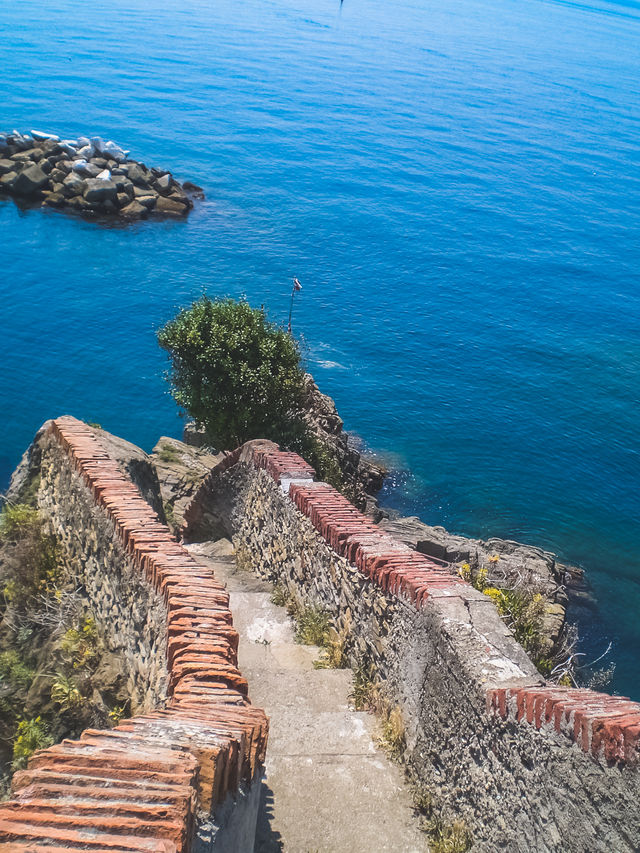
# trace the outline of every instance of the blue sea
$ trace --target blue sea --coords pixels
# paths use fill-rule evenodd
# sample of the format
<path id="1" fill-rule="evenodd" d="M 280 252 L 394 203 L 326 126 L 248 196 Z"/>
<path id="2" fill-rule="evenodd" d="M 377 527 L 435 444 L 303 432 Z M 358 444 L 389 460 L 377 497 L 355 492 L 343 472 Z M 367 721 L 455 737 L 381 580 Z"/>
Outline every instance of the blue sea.
<path id="1" fill-rule="evenodd" d="M 142 160 L 203 185 L 207 196 L 186 222 L 147 222 L 125 227 L 103 227 L 50 211 L 20 210 L 10 201 L 0 201 L 0 402 L 0 487 L 45 418 L 71 412 L 150 449 L 160 434 L 180 436 L 181 424 L 163 378 L 165 358 L 155 342 L 155 329 L 201 293 L 240 296 L 265 306 L 274 320 L 286 323 L 292 276 L 303 283 L 294 305 L 293 328 L 304 340 L 307 362 L 323 391 L 333 396 L 347 425 L 396 469 L 383 495 L 385 504 L 466 535 L 507 537 L 543 546 L 584 569 L 599 609 L 581 614 L 582 650 L 588 659 L 612 644 L 616 691 L 640 699 L 640 495 L 639 409 L 640 395 L 640 3 L 597 0 L 186 0 L 7 0 L 0 4 L 0 128 L 110 137 Z"/>

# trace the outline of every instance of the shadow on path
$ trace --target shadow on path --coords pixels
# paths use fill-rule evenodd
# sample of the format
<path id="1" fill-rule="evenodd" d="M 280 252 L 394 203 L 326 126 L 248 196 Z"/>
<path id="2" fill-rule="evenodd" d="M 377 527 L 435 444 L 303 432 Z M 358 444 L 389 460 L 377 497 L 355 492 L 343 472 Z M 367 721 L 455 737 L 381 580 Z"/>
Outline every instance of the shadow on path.
<path id="1" fill-rule="evenodd" d="M 263 780 L 261 784 L 260 803 L 256 831 L 256 837 L 254 853 L 281 853 L 284 849 L 281 834 L 271 828 L 271 824 L 273 817 L 273 804 L 274 800 L 273 793 L 267 783 Z"/>

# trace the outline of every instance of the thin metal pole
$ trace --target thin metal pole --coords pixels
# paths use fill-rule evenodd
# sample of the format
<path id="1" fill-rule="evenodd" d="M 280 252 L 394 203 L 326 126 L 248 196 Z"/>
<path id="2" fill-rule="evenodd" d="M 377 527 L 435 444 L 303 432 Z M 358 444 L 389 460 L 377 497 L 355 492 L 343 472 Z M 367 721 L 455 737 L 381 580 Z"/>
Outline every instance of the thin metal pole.
<path id="1" fill-rule="evenodd" d="M 288 323 L 288 333 L 291 334 L 292 328 L 292 312 L 294 295 L 296 290 L 295 279 L 292 289 L 290 304 L 290 309 Z"/>

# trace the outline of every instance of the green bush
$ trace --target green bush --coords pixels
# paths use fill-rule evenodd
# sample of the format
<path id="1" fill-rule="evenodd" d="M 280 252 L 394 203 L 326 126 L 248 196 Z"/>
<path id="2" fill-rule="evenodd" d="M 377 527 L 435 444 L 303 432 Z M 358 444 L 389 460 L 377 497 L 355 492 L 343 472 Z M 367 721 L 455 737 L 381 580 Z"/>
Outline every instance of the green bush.
<path id="1" fill-rule="evenodd" d="M 169 378 L 172 394 L 177 403 L 203 427 L 212 443 L 225 447 L 234 447 L 250 439 L 265 438 L 279 441 L 296 430 L 303 398 L 303 375 L 299 346 L 288 333 L 269 321 L 263 308 L 254 310 L 245 300 L 219 299 L 214 301 L 204 296 L 158 330 L 159 345 L 168 352 L 171 363 Z"/>
<path id="2" fill-rule="evenodd" d="M 76 708 L 83 702 L 83 696 L 77 684 L 73 678 L 67 676 L 63 673 L 58 673 L 51 687 L 51 697 L 52 701 L 58 704 L 62 712 Z"/>
<path id="3" fill-rule="evenodd" d="M 27 665 L 16 650 L 12 649 L 0 653 L 0 682 L 4 682 L 12 687 L 28 687 L 31 683 L 35 674 L 34 670 Z"/>
<path id="4" fill-rule="evenodd" d="M 12 540 L 21 539 L 40 531 L 41 522 L 38 510 L 26 504 L 25 503 L 12 505 L 7 504 L 2 510 L 0 517 L 0 538 L 7 540 Z"/>
<path id="5" fill-rule="evenodd" d="M 291 604 L 290 603 L 289 610 L 296 623 L 296 629 L 295 638 L 296 642 L 306 645 L 312 645 L 323 646 L 325 641 L 326 636 L 330 628 L 330 624 L 328 616 L 325 612 L 312 607 L 301 608 Z"/>
<path id="6" fill-rule="evenodd" d="M 43 522 L 37 510 L 25 504 L 18 504 L 11 506 L 5 506 L 0 515 L 0 538 L 15 543 L 6 563 L 2 591 L 6 602 L 12 605 L 17 610 L 27 613 L 34 611 L 34 600 L 41 596 L 52 596 L 57 592 L 62 580 L 62 561 L 59 547 L 55 538 L 45 532 Z"/>
<path id="7" fill-rule="evenodd" d="M 48 725 L 39 717 L 19 722 L 13 746 L 13 756 L 12 769 L 17 770 L 25 767 L 30 757 L 36 750 L 46 748 L 54 742 L 49 733 Z"/>
<path id="8" fill-rule="evenodd" d="M 77 626 L 66 629 L 60 643 L 60 648 L 66 664 L 76 670 L 89 667 L 96 661 L 99 651 L 99 639 L 96 624 L 93 618 L 86 615 Z"/>

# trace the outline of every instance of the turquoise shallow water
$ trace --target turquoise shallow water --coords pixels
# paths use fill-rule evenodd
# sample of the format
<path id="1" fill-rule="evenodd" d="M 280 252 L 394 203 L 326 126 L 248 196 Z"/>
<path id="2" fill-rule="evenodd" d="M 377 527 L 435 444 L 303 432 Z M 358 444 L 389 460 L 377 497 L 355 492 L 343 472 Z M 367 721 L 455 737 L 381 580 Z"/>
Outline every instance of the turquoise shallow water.
<path id="1" fill-rule="evenodd" d="M 499 535 L 540 544 L 585 567 L 599 603 L 599 615 L 582 619 L 585 652 L 596 655 L 613 639 L 617 690 L 640 699 L 639 628 L 640 583 L 638 406 L 640 394 L 640 234 L 639 79 L 640 7 L 637 3 L 451 0 L 447 3 L 369 0 L 181 1 L 107 0 L 24 0 L 0 4 L 0 47 L 5 71 L 0 88 L 0 129 L 45 129 L 71 136 L 96 133 L 114 139 L 150 165 L 161 165 L 206 187 L 207 197 L 186 223 L 153 223 L 107 228 L 36 210 L 22 212 L 10 201 L 0 202 L 0 256 L 2 263 L 0 480 L 4 483 L 42 420 L 65 411 L 98 422 L 149 449 L 160 433 L 179 434 L 181 426 L 162 380 L 164 361 L 153 330 L 201 291 L 246 296 L 286 321 L 291 275 L 304 282 L 295 306 L 294 330 L 304 335 L 310 367 L 351 428 L 403 469 L 384 493 L 388 504 L 469 535 Z"/>

